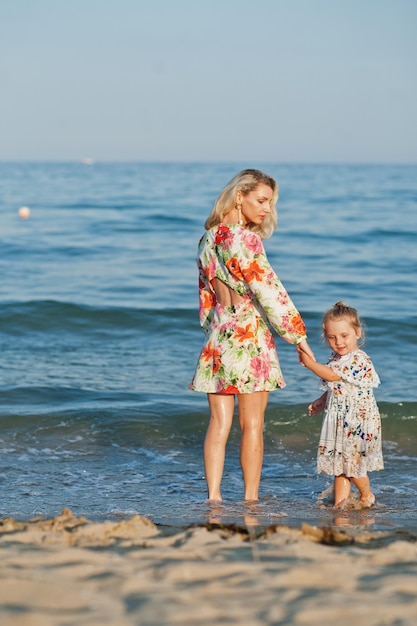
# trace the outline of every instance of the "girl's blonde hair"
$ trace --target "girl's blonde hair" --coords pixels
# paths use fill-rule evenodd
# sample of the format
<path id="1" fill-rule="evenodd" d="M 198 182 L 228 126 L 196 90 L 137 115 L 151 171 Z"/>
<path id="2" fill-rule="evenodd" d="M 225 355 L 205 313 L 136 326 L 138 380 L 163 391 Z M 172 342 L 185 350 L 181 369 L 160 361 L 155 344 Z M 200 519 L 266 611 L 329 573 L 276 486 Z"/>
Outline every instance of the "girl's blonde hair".
<path id="1" fill-rule="evenodd" d="M 365 329 L 363 324 L 356 309 L 347 305 L 343 301 L 339 301 L 330 309 L 326 311 L 323 317 L 322 322 L 323 337 L 327 339 L 326 330 L 326 323 L 329 321 L 337 321 L 345 318 L 355 329 L 361 333 L 358 343 L 362 345 L 365 339 Z"/>
<path id="2" fill-rule="evenodd" d="M 210 214 L 205 223 L 205 227 L 207 230 L 221 223 L 226 215 L 234 208 L 236 208 L 236 199 L 239 192 L 243 195 L 246 195 L 252 191 L 260 184 L 264 184 L 268 186 L 272 189 L 273 193 L 270 206 L 271 210 L 265 217 L 261 225 L 257 225 L 249 223 L 246 227 L 260 235 L 261 238 L 265 239 L 271 236 L 277 225 L 278 220 L 276 206 L 278 199 L 278 186 L 275 180 L 270 176 L 256 169 L 245 169 L 238 173 L 223 189 L 217 199 Z"/>

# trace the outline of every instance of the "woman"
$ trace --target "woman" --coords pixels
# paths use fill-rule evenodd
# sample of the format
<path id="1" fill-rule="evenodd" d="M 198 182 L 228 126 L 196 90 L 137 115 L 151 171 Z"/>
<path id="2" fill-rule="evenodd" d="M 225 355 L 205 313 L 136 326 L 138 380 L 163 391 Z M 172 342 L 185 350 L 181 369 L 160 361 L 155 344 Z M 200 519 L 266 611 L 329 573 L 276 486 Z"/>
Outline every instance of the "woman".
<path id="1" fill-rule="evenodd" d="M 268 321 L 280 336 L 315 358 L 307 343 L 304 322 L 268 261 L 261 240 L 270 236 L 276 228 L 278 187 L 274 179 L 258 170 L 247 169 L 236 175 L 221 192 L 205 224 L 206 232 L 200 241 L 198 249 L 200 320 L 206 339 L 190 389 L 208 394 L 210 419 L 204 445 L 204 461 L 209 500 L 221 500 L 220 487 L 224 468 L 225 450 L 233 419 L 235 398 L 237 396 L 241 436 L 240 459 L 243 475 L 245 500 L 257 500 L 263 459 L 263 426 L 269 391 L 285 386 Z"/>

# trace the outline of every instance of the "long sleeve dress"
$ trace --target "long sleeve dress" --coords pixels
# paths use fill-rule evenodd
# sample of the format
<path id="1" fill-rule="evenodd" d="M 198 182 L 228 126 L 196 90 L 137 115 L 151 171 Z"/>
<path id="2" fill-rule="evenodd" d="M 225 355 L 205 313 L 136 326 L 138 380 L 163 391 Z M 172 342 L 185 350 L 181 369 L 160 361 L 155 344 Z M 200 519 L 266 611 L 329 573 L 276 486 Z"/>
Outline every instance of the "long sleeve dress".
<path id="1" fill-rule="evenodd" d="M 381 420 L 373 389 L 379 385 L 380 381 L 369 356 L 362 350 L 357 349 L 345 355 L 332 354 L 327 364 L 341 377 L 339 381 L 322 381 L 321 388 L 327 391 L 326 402 L 318 450 L 317 466 L 318 472 L 336 476 L 341 475 L 358 478 L 365 477 L 369 471 L 382 470 L 384 466 L 381 441 Z"/>
<path id="2" fill-rule="evenodd" d="M 261 239 L 258 235 L 237 224 L 231 225 L 220 224 L 208 230 L 200 241 L 198 250 L 200 322 L 206 336 L 190 389 L 207 393 L 241 394 L 259 391 L 271 391 L 285 386 L 272 333 L 269 324 L 286 341 L 295 344 L 306 338 L 306 329 L 301 317 L 268 260 Z M 218 302 L 211 281 L 216 277 L 242 297 L 238 304 L 233 306 L 224 306 Z"/>

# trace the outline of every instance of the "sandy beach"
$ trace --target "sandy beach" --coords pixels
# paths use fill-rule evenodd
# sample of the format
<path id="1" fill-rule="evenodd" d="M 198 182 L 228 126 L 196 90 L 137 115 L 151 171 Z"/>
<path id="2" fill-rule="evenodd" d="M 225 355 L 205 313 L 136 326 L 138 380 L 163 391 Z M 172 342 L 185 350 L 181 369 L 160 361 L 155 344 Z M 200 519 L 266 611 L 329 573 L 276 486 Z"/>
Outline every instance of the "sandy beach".
<path id="1" fill-rule="evenodd" d="M 23 521 L 4 519 L 0 521 L 1 564 L 0 607 L 0 623 L 9 626 L 118 626 L 180 624 L 244 624 L 248 626 L 281 624 L 314 625 L 330 623 L 375 626 L 379 625 L 414 626 L 417 622 L 417 545 L 413 537 L 392 536 L 386 531 L 373 531 L 333 527 L 319 528 L 305 524 L 300 529 L 277 525 L 267 527 L 212 524 L 186 527 L 159 527 L 140 515 L 121 521 L 92 522 L 75 516 L 67 509 L 54 519 Z"/>
<path id="2" fill-rule="evenodd" d="M 198 274 L 195 258 L 205 219 L 220 188 L 237 171 L 231 162 L 114 162 L 110 160 L 89 167 L 73 162 L 0 162 L 0 220 L 3 259 L 1 320 L 0 457 L 1 502 L 0 515 L 0 626 L 250 625 L 417 626 L 417 563 L 416 346 L 415 276 L 417 171 L 415 165 L 264 163 L 284 193 L 279 233 L 267 242 L 268 256 L 306 318 L 311 345 L 321 362 L 330 354 L 321 339 L 323 310 L 342 298 L 359 309 L 368 328 L 366 346 L 382 382 L 377 397 L 382 419 L 385 469 L 371 477 L 377 505 L 368 513 L 354 507 L 343 515 L 332 509 L 332 477 L 316 474 L 316 457 L 322 419 L 308 414 L 307 406 L 318 394 L 318 381 L 301 367 L 291 346 L 277 337 L 280 362 L 288 386 L 270 398 L 264 428 L 265 451 L 259 503 L 250 507 L 245 503 L 239 453 L 240 430 L 237 418 L 229 437 L 220 507 L 207 504 L 202 448 L 209 415 L 206 396 L 187 389 L 204 339 L 198 319 Z M 19 218 L 18 207 L 30 207 L 29 219 Z M 333 271 L 343 261 L 343 279 Z"/>

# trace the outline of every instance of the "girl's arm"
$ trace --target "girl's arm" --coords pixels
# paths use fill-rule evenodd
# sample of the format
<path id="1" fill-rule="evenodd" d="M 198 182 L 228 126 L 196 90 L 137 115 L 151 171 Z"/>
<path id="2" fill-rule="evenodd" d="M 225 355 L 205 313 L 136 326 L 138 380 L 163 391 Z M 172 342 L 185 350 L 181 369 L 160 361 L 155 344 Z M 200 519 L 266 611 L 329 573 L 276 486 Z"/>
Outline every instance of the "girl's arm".
<path id="1" fill-rule="evenodd" d="M 341 378 L 333 369 L 326 365 L 314 361 L 306 352 L 300 351 L 298 352 L 300 361 L 303 365 L 309 369 L 320 378 L 326 381 L 334 382 L 340 380 Z"/>

